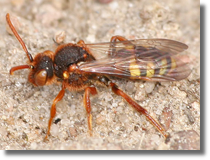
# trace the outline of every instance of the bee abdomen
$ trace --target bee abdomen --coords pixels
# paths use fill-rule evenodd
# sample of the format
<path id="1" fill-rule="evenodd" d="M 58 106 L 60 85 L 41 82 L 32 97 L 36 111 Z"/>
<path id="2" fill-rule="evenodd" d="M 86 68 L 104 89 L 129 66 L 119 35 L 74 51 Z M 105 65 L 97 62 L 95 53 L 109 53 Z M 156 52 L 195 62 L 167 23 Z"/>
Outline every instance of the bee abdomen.
<path id="1" fill-rule="evenodd" d="M 164 58 L 151 61 L 137 61 L 134 59 L 133 59 L 130 61 L 129 70 L 131 78 L 134 77 L 154 77 L 158 75 L 165 75 L 171 71 L 169 70 L 175 69 L 177 65 L 176 64 L 176 60 L 174 58 L 170 57 L 166 57 Z"/>

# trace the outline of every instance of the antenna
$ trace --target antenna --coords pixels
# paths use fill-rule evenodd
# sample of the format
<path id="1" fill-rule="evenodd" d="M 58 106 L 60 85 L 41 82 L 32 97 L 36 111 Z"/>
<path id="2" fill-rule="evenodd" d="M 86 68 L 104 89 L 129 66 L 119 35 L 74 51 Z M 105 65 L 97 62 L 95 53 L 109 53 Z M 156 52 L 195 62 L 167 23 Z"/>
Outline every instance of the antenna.
<path id="1" fill-rule="evenodd" d="M 17 32 L 10 19 L 10 16 L 8 12 L 6 15 L 6 19 L 9 26 L 15 36 L 19 42 L 22 46 L 23 49 L 27 55 L 28 58 L 30 62 L 33 62 L 33 57 L 32 56 L 28 51 L 25 45 L 25 44 Z"/>

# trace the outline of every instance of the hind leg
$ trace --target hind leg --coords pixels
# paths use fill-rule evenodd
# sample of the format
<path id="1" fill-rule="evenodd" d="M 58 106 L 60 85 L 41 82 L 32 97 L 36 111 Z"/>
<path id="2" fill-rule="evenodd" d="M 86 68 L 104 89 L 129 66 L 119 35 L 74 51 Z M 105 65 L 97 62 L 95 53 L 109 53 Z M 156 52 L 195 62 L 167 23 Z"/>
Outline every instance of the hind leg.
<path id="1" fill-rule="evenodd" d="M 146 116 L 147 120 L 149 120 L 152 125 L 167 139 L 169 136 L 166 132 L 164 128 L 151 116 L 150 115 L 148 111 L 142 107 L 126 94 L 121 90 L 117 87 L 117 85 L 111 82 L 110 85 L 112 89 L 112 90 L 115 94 L 120 96 L 124 98 L 127 102 L 141 114 L 144 114 L 142 115 Z"/>

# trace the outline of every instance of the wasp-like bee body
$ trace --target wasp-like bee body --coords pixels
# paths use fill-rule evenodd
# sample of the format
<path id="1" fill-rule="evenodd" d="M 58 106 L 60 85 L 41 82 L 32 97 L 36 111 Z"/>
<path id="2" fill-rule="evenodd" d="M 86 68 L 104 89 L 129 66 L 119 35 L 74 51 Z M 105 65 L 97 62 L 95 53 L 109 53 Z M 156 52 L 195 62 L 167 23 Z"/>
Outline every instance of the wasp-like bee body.
<path id="1" fill-rule="evenodd" d="M 71 44 L 73 43 L 59 45 L 55 52 L 50 51 L 48 50 L 38 54 L 33 58 L 26 48 L 25 44 L 20 37 L 12 24 L 10 20 L 9 14 L 7 14 L 6 19 L 11 29 L 23 48 L 29 60 L 28 64 L 14 67 L 10 69 L 10 74 L 17 70 L 26 69 L 30 69 L 29 80 L 33 85 L 38 86 L 48 85 L 54 83 L 58 83 L 62 84 L 62 88 L 53 102 L 51 109 L 50 119 L 48 125 L 48 130 L 45 138 L 46 140 L 50 132 L 51 125 L 56 113 L 56 104 L 63 98 L 66 89 L 72 91 L 85 90 L 84 97 L 84 105 L 87 112 L 89 134 L 92 135 L 92 118 L 90 100 L 90 94 L 93 95 L 97 94 L 95 86 L 98 84 L 102 84 L 107 87 L 110 87 L 115 94 L 122 97 L 135 109 L 140 113 L 146 116 L 146 117 L 157 130 L 167 139 L 168 135 L 165 130 L 154 118 L 149 115 L 149 112 L 138 104 L 131 98 L 121 90 L 120 90 L 116 84 L 111 81 L 111 77 L 118 77 L 135 80 L 160 81 L 171 81 L 180 80 L 186 78 L 191 72 L 189 65 L 189 61 L 182 59 L 186 58 L 178 53 L 188 49 L 187 45 L 176 41 L 165 39 L 146 39 L 128 40 L 120 36 L 113 36 L 110 42 L 89 44 L 85 44 L 81 39 L 77 44 Z"/>

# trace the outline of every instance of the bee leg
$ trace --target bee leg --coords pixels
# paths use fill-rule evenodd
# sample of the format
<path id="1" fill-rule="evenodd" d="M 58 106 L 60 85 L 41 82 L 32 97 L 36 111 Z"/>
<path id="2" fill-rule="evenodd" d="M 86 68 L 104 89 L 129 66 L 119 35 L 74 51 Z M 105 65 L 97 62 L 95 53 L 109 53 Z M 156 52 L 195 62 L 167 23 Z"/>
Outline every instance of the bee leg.
<path id="1" fill-rule="evenodd" d="M 53 102 L 52 106 L 51 107 L 50 118 L 48 124 L 48 129 L 47 133 L 45 137 L 45 140 L 47 140 L 48 136 L 50 133 L 50 131 L 53 118 L 54 119 L 56 112 L 56 106 L 57 102 L 59 102 L 63 97 L 65 93 L 65 88 L 63 84 L 62 89 L 56 97 Z"/>
<path id="2" fill-rule="evenodd" d="M 79 40 L 77 43 L 77 45 L 81 47 L 86 49 L 87 51 L 87 47 L 84 41 L 83 40 Z"/>
<path id="3" fill-rule="evenodd" d="M 146 117 L 155 128 L 167 139 L 169 138 L 169 136 L 166 132 L 164 128 L 152 117 L 149 114 L 149 112 L 138 104 L 131 98 L 121 90 L 117 87 L 117 85 L 111 82 L 110 85 L 112 87 L 112 91 L 116 94 L 122 97 L 134 108 L 141 114 L 145 115 Z"/>
<path id="4" fill-rule="evenodd" d="M 116 48 L 115 48 L 117 40 L 123 42 L 124 45 L 131 45 L 132 48 L 134 48 L 134 44 L 132 44 L 129 40 L 124 37 L 116 35 L 117 36 L 112 36 L 110 40 L 111 44 L 110 42 L 110 50 L 111 50 L 109 54 L 112 55 L 113 55 L 113 54 L 116 50 Z"/>
<path id="5" fill-rule="evenodd" d="M 79 40 L 77 43 L 78 45 L 82 45 L 85 46 L 85 42 L 83 40 Z"/>
<path id="6" fill-rule="evenodd" d="M 129 41 L 127 39 L 121 36 L 117 36 L 119 35 L 115 36 L 112 36 L 110 42 L 116 42 L 117 40 L 122 41 Z"/>
<path id="7" fill-rule="evenodd" d="M 94 95 L 97 94 L 96 88 L 94 87 L 88 87 L 85 89 L 84 98 L 84 106 L 86 110 L 87 114 L 88 126 L 89 133 L 91 137 L 92 135 L 92 118 L 91 109 L 90 98 L 90 94 Z"/>

